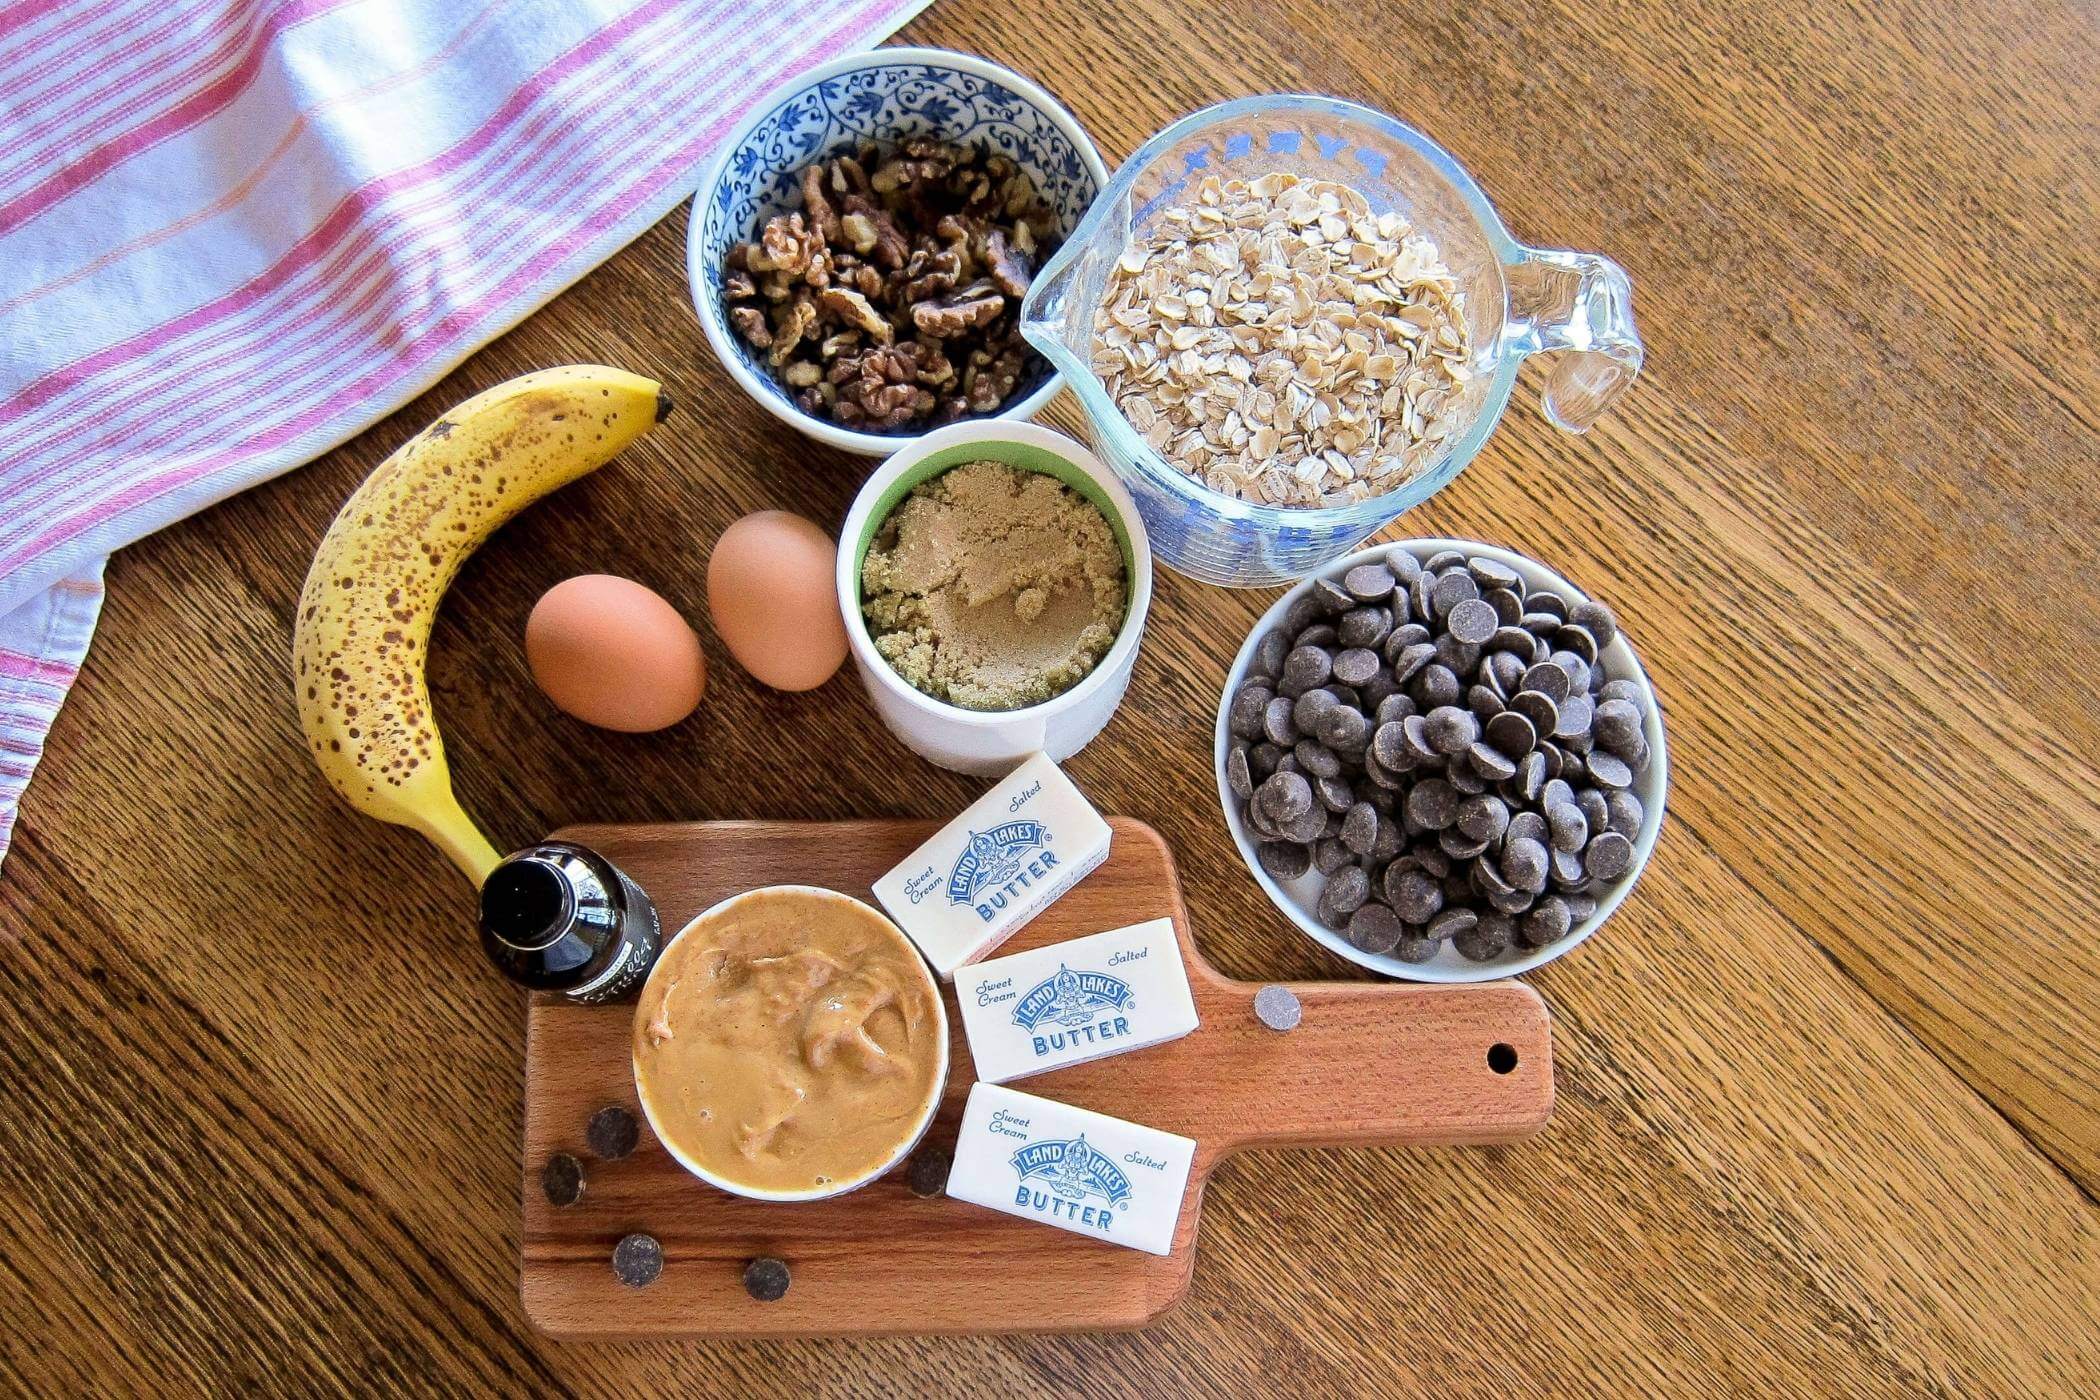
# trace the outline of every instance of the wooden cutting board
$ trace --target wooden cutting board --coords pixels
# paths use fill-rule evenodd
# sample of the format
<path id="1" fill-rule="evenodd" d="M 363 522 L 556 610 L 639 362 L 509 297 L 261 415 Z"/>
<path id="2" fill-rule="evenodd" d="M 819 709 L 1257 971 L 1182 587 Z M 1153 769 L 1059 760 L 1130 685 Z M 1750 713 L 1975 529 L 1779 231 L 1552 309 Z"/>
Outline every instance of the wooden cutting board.
<path id="1" fill-rule="evenodd" d="M 1112 1329 L 1145 1326 L 1178 1302 L 1190 1282 L 1205 1182 L 1219 1161 L 1249 1147 L 1468 1144 L 1520 1140 L 1544 1126 L 1554 1102 L 1549 1013 L 1535 991 L 1515 982 L 1452 986 L 1359 982 L 1288 984 L 1303 1005 L 1301 1025 L 1283 1034 L 1262 1026 L 1251 1007 L 1260 984 L 1227 980 L 1208 965 L 1193 942 L 1173 860 L 1159 834 L 1139 821 L 1115 817 L 1111 858 L 1012 939 L 1008 952 L 1169 915 L 1184 949 L 1201 1027 L 1180 1041 L 1027 1079 L 1014 1087 L 1194 1138 L 1198 1146 L 1172 1255 L 1152 1256 L 941 1197 L 915 1197 L 901 1172 L 827 1202 L 773 1205 L 732 1198 L 689 1175 L 658 1146 L 643 1119 L 639 1148 L 619 1161 L 595 1161 L 584 1144 L 587 1120 L 609 1104 L 638 1113 L 628 1049 L 632 1007 L 584 1008 L 536 998 L 528 1013 L 523 1162 L 522 1297 L 528 1317 L 545 1332 L 573 1340 Z M 844 823 L 728 822 L 570 827 L 555 836 L 599 849 L 652 893 L 668 936 L 721 898 L 769 883 L 813 883 L 872 900 L 870 885 L 937 829 L 934 823 L 876 821 Z M 951 1149 L 974 1071 L 950 990 L 951 1075 L 940 1113 L 920 1149 Z M 613 1245 L 630 1231 L 653 1234 L 665 1249 L 662 1276 L 643 1288 L 622 1285 L 609 1266 Z M 553 1207 L 539 1184 L 543 1163 L 559 1150 L 583 1160 L 587 1191 L 575 1206 Z M 756 1302 L 742 1285 L 746 1263 L 763 1255 L 787 1261 L 793 1277 L 784 1298 Z"/>

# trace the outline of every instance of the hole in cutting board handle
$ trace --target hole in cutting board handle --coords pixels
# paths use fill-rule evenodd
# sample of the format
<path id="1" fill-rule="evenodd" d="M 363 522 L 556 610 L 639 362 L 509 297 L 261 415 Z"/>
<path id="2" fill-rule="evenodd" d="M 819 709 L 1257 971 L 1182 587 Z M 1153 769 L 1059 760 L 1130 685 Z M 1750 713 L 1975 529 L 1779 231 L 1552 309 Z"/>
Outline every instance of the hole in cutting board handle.
<path id="1" fill-rule="evenodd" d="M 1513 1071 L 1519 1063 L 1518 1053 L 1512 1045 L 1502 1042 L 1497 1042 L 1489 1047 L 1486 1058 L 1489 1068 L 1498 1075 L 1505 1075 Z"/>

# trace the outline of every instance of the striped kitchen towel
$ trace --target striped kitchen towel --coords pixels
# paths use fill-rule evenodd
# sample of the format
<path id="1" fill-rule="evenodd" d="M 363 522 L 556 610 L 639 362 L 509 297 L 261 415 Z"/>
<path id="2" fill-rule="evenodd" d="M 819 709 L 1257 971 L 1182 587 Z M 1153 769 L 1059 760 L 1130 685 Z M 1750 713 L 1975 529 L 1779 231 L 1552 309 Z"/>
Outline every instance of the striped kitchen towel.
<path id="1" fill-rule="evenodd" d="M 111 550 L 322 453 L 393 411 L 659 219 L 696 184 L 699 165 L 750 104 L 783 76 L 888 36 L 928 0 L 5 0 L 0 5 L 0 856 L 52 720 L 80 666 L 100 607 L 102 563 Z"/>

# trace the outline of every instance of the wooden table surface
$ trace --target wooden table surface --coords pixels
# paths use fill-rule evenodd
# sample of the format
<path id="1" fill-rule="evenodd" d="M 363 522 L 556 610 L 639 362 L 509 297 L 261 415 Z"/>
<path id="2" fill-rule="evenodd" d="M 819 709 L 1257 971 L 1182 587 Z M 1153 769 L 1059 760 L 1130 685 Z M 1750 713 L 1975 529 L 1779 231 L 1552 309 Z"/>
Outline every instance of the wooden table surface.
<path id="1" fill-rule="evenodd" d="M 1010 61 L 1064 97 L 1114 162 L 1171 117 L 1221 97 L 1272 90 L 1334 91 L 1399 113 L 1449 146 L 1528 241 L 1612 253 L 1630 270 L 1650 355 L 1637 390 L 1587 438 L 1562 437 L 1535 414 L 1535 371 L 1482 459 L 1405 524 L 1408 534 L 1476 536 L 1530 552 L 1613 602 L 1666 701 L 1676 778 L 1663 839 L 1636 895 L 1595 941 L 1530 978 L 1556 1013 L 1560 1109 L 1537 1140 L 1498 1150 L 1255 1154 L 1213 1180 L 1191 1297 L 1144 1334 L 716 1346 L 565 1346 L 533 1335 L 517 1300 L 521 999 L 482 965 L 459 877 L 415 837 L 353 816 L 304 759 L 285 680 L 290 612 L 315 541 L 346 492 L 412 430 L 467 394 L 533 366 L 588 357 L 660 375 L 684 407 L 669 426 L 505 530 L 468 568 L 439 620 L 433 678 L 465 804 L 512 844 L 579 820 L 950 815 L 974 789 L 900 751 L 848 675 L 803 698 L 762 693 L 723 656 L 700 717 L 654 738 L 600 734 L 555 715 L 527 680 L 518 638 L 537 591 L 581 570 L 636 575 L 700 618 L 710 539 L 745 510 L 791 505 L 835 527 L 865 467 L 779 430 L 716 368 L 685 300 L 682 210 L 409 408 L 323 460 L 117 555 L 100 636 L 29 796 L 0 884 L 1 1389 L 47 1394 L 151 1389 L 970 1392 L 1731 1390 L 2063 1394 L 2100 1385 L 2100 899 L 2100 626 L 2095 585 L 2100 42 L 2091 7 L 2009 2 L 1394 5 L 940 0 L 905 36 Z M 1103 807 L 1154 822 L 1177 850 L 1199 939 L 1224 972 L 1245 977 L 1350 975 L 1270 911 L 1224 834 L 1206 756 L 1216 692 L 1236 642 L 1271 595 L 1222 592 L 1162 572 L 1129 703 L 1069 769 Z"/>

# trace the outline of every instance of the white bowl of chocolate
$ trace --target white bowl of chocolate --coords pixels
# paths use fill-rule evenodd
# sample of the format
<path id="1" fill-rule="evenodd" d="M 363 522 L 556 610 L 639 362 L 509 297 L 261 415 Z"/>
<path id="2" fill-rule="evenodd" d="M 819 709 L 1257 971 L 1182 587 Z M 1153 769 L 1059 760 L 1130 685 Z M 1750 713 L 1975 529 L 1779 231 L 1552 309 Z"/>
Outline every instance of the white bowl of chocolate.
<path id="1" fill-rule="evenodd" d="M 1473 982 L 1524 972 L 1565 953 L 1594 933 L 1630 893 L 1656 842 L 1663 816 L 1668 764 L 1661 711 L 1640 663 L 1609 609 L 1535 561 L 1488 544 L 1432 538 L 1356 552 L 1285 594 L 1255 626 L 1228 675 L 1214 738 L 1220 796 L 1232 835 L 1257 882 L 1302 931 L 1335 953 L 1383 974 L 1422 981 Z"/>
<path id="2" fill-rule="evenodd" d="M 858 899 L 820 887 L 782 884 L 724 899 L 694 919 L 664 948 L 643 989 L 633 1022 L 632 1055 L 638 1099 L 653 1132 L 670 1156 L 699 1178 L 731 1194 L 761 1201 L 810 1201 L 840 1195 L 876 1180 L 900 1164 L 916 1146 L 937 1112 L 949 1064 L 948 1026 L 939 990 L 922 957 L 890 919 Z"/>
<path id="3" fill-rule="evenodd" d="M 841 532 L 836 581 L 850 647 L 865 688 L 888 727 L 915 752 L 940 766 L 977 775 L 1001 775 L 1038 750 L 1061 763 L 1100 732 L 1126 692 L 1151 600 L 1152 556 L 1143 522 L 1126 487 L 1097 457 L 1073 439 L 1034 424 L 960 423 L 933 432 L 879 466 L 860 490 Z"/>

